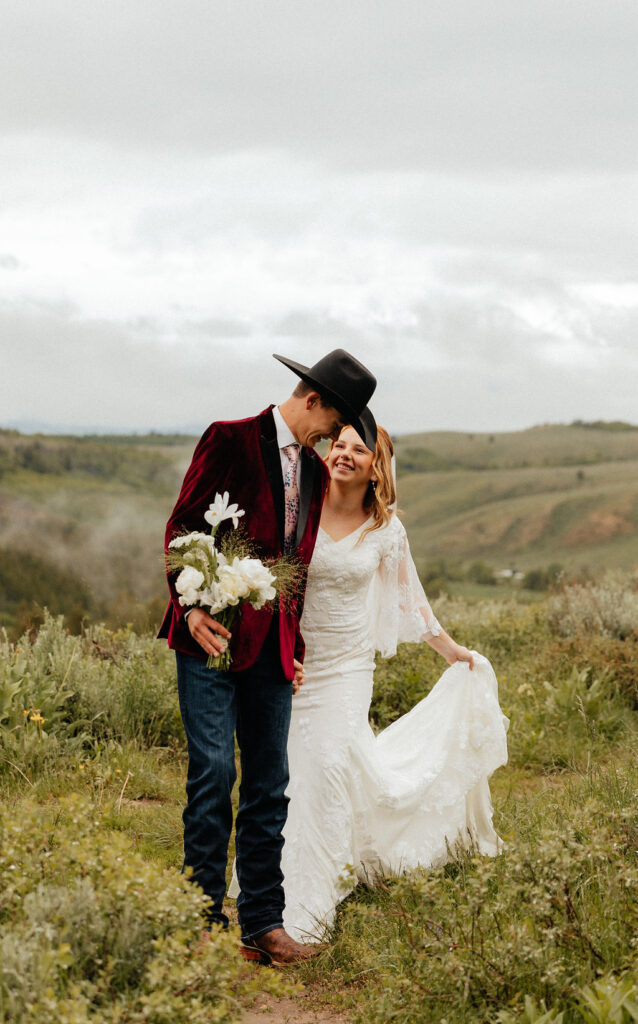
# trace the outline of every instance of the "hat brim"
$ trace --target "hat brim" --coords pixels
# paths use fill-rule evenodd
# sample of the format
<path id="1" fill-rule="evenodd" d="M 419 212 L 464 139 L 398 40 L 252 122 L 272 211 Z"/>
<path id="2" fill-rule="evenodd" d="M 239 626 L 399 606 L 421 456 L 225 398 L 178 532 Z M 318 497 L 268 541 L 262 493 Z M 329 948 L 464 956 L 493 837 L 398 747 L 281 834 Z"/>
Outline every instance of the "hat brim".
<path id="1" fill-rule="evenodd" d="M 354 424 L 350 424 L 359 434 L 368 449 L 374 453 L 376 452 L 377 430 L 377 425 L 374 417 L 369 407 L 366 407 L 361 414 L 359 421 L 362 431 L 357 428 Z"/>
<path id="2" fill-rule="evenodd" d="M 376 423 L 369 408 L 365 408 L 361 413 L 357 413 L 351 405 L 332 388 L 314 377 L 310 371 L 310 368 L 288 358 L 274 353 L 273 357 L 286 366 L 294 373 L 328 399 L 333 407 L 337 409 L 347 422 L 360 436 L 370 451 L 376 452 Z M 368 422 L 367 426 L 364 419 Z"/>

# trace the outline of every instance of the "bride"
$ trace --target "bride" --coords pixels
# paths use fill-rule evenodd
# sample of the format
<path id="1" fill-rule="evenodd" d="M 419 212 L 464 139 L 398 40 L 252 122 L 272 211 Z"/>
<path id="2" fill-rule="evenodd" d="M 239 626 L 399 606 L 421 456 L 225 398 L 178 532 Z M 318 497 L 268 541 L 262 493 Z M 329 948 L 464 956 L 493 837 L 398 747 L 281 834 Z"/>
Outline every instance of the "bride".
<path id="1" fill-rule="evenodd" d="M 456 643 L 439 625 L 426 598 L 410 554 L 406 533 L 393 508 L 395 501 L 391 439 L 366 411 L 366 443 L 351 426 L 344 428 L 326 456 L 331 478 L 322 513 L 320 530 L 309 572 L 301 629 L 306 642 L 305 681 L 294 698 L 288 748 L 290 770 L 289 803 L 282 863 L 286 901 L 283 926 L 297 940 L 320 937 L 334 920 L 336 906 L 360 879 L 369 880 L 379 873 L 396 874 L 417 866 L 442 866 L 458 841 L 494 856 L 500 842 L 493 828 L 488 777 L 507 760 L 506 720 L 499 709 L 496 680 L 488 660 Z M 429 694 L 409 712 L 375 737 L 368 720 L 372 692 L 375 650 L 390 658 L 402 641 L 427 641 L 450 665 Z"/>

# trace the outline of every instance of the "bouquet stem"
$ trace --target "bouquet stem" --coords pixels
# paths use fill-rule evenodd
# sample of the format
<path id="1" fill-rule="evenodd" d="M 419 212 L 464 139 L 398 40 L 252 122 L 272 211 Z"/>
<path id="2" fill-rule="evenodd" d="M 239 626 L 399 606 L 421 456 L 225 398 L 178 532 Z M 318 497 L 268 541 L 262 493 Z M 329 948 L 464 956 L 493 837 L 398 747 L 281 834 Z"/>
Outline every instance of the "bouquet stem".
<path id="1" fill-rule="evenodd" d="M 217 656 L 209 655 L 207 661 L 207 668 L 214 668 L 220 671 L 227 671 L 230 667 L 232 661 L 232 657 L 228 648 Z"/>
<path id="2" fill-rule="evenodd" d="M 208 668 L 214 668 L 220 671 L 228 671 L 232 662 L 229 641 L 219 636 L 217 638 L 225 643 L 227 648 L 217 655 L 209 655 L 206 663 Z M 216 621 L 229 631 L 232 623 L 236 617 L 238 609 L 236 606 L 229 606 L 214 616 Z"/>

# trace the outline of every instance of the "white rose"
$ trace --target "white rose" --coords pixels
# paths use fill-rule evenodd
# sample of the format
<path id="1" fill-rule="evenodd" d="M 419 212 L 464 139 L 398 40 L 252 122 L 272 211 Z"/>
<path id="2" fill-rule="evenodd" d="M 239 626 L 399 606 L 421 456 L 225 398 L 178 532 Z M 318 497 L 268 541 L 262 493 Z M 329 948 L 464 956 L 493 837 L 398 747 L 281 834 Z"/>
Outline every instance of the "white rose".
<path id="1" fill-rule="evenodd" d="M 276 591 L 274 587 L 269 587 L 255 593 L 258 595 L 249 603 L 257 610 L 261 609 L 267 602 L 273 600 L 276 596 Z"/>
<path id="2" fill-rule="evenodd" d="M 199 597 L 201 605 L 208 608 L 210 614 L 213 615 L 227 607 L 227 603 L 222 590 L 218 583 L 214 582 L 210 586 L 201 591 Z"/>
<path id="3" fill-rule="evenodd" d="M 169 548 L 179 548 L 187 546 L 195 542 L 204 541 L 208 541 L 211 537 L 207 534 L 196 532 L 195 532 L 184 535 L 177 535 L 169 544 Z"/>
<path id="4" fill-rule="evenodd" d="M 180 573 L 175 583 L 175 588 L 180 595 L 179 602 L 182 606 L 197 604 L 199 597 L 199 589 L 204 582 L 204 575 L 197 569 L 191 566 L 187 566 Z"/>
<path id="5" fill-rule="evenodd" d="M 248 596 L 250 589 L 243 577 L 240 569 L 238 565 L 239 559 L 235 558 L 231 564 L 227 564 L 219 567 L 218 578 L 219 587 L 225 599 L 227 605 L 237 605 L 239 601 Z"/>
<path id="6" fill-rule="evenodd" d="M 274 600 L 276 593 L 273 584 L 276 579 L 272 572 L 257 559 L 245 558 L 240 561 L 240 570 L 250 592 L 257 595 L 251 602 L 255 608 L 260 609 L 267 601 Z"/>

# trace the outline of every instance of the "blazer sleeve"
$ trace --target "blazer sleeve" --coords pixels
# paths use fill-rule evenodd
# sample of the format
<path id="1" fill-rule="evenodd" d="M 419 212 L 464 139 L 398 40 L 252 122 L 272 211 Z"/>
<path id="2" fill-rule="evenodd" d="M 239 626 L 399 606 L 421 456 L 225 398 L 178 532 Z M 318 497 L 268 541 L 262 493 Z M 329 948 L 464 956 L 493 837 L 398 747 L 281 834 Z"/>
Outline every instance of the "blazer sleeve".
<path id="1" fill-rule="evenodd" d="M 202 436 L 196 448 L 190 465 L 186 473 L 177 501 L 166 526 L 165 537 L 165 552 L 173 537 L 183 531 L 190 532 L 203 529 L 205 525 L 203 516 L 216 492 L 222 492 L 228 471 L 228 463 L 230 448 L 230 441 L 223 423 L 213 423 Z M 174 586 L 175 572 L 166 572 L 173 607 L 177 618 L 181 619 L 188 609 L 179 604 L 178 596 Z"/>

